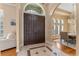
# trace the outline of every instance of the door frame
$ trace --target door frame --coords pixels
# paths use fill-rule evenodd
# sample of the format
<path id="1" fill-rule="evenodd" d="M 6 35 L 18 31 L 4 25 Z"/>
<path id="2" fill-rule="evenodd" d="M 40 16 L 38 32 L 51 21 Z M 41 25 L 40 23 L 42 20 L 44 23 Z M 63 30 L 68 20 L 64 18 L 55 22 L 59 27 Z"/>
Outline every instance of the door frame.
<path id="1" fill-rule="evenodd" d="M 26 14 L 25 9 L 27 6 L 28 5 L 31 3 L 27 3 L 29 4 L 25 4 L 22 11 L 22 42 L 21 47 L 25 46 L 24 45 L 24 14 L 25 12 Z M 43 11 L 45 18 L 45 28 L 46 26 L 46 17 L 45 10 L 42 4 L 37 3 L 37 5 L 41 7 Z M 46 36 L 46 35 L 45 33 L 45 38 Z M 46 32 L 46 28 L 45 31 Z M 45 39 L 45 41 L 46 41 L 46 40 Z"/>

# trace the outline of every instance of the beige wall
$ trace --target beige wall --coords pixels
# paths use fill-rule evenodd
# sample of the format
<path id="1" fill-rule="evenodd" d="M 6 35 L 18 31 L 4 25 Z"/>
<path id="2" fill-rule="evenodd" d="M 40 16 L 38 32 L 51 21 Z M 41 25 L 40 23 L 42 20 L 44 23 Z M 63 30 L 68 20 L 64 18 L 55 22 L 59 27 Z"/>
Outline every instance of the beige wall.
<path id="1" fill-rule="evenodd" d="M 76 55 L 79 56 L 79 4 L 76 4 L 76 9 L 77 7 L 76 12 L 76 19 L 77 17 L 76 22 L 76 31 L 77 35 L 76 42 Z"/>
<path id="2" fill-rule="evenodd" d="M 0 4 L 0 10 L 1 8 L 4 12 L 4 21 L 3 19 L 4 23 L 3 21 L 4 27 L 4 33 L 6 34 L 11 32 L 17 29 L 14 27 L 15 28 L 10 27 L 10 21 L 11 19 L 15 19 L 16 21 L 16 7 L 14 6 L 9 5 L 5 4 Z"/>
<path id="3" fill-rule="evenodd" d="M 12 32 L 16 32 L 16 34 L 17 34 L 18 30 L 18 27 L 14 26 L 16 27 L 10 27 L 10 21 L 11 19 L 15 19 L 15 21 L 19 22 L 17 21 L 18 19 L 17 14 L 17 10 L 15 5 L 2 4 L 0 4 L 0 10 L 1 8 L 4 12 L 4 14 L 3 24 L 4 28 L 4 34 L 7 35 L 7 34 Z M 18 36 L 19 35 L 16 35 L 17 44 L 18 44 L 18 38 L 19 40 Z M 19 10 L 18 9 L 18 11 L 19 11 Z M 18 16 L 19 16 L 19 15 L 18 14 Z M 17 24 L 18 24 L 18 23 L 17 22 Z M 18 49 L 18 46 L 17 47 Z M 17 31 L 16 31 L 16 30 L 17 30 Z"/>

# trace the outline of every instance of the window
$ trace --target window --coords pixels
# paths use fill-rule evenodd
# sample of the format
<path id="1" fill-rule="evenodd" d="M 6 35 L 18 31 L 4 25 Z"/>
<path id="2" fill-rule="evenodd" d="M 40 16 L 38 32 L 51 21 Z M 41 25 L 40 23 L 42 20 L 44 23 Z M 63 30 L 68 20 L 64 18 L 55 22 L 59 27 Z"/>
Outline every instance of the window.
<path id="1" fill-rule="evenodd" d="M 60 29 L 61 33 L 64 29 L 64 21 L 63 20 L 59 21 L 61 22 L 61 31 Z"/>
<path id="2" fill-rule="evenodd" d="M 3 10 L 0 10 L 0 37 L 4 36 L 3 35 Z"/>
<path id="3" fill-rule="evenodd" d="M 60 34 L 60 31 L 61 33 L 64 29 L 64 23 L 63 19 L 58 19 L 54 18 L 53 20 L 54 30 L 53 28 L 53 32 L 56 36 L 56 34 Z"/>
<path id="4" fill-rule="evenodd" d="M 41 7 L 37 4 L 31 3 L 32 4 L 28 4 L 25 9 L 25 13 L 29 13 L 39 15 L 44 15 L 44 13 Z"/>

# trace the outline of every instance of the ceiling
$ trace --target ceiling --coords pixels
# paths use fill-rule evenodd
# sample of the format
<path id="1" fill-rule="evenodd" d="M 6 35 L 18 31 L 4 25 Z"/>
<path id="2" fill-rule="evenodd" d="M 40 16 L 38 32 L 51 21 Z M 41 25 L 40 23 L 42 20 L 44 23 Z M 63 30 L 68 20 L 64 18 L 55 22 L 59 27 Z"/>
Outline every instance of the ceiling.
<path id="1" fill-rule="evenodd" d="M 64 3 L 60 4 L 60 6 L 58 8 L 71 12 L 73 11 L 73 3 Z"/>

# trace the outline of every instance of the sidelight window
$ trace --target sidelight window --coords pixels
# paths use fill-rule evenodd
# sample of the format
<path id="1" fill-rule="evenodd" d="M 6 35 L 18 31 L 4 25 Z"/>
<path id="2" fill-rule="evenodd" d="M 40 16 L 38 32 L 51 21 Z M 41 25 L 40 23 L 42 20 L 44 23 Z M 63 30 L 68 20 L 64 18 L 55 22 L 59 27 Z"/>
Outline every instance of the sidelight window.
<path id="1" fill-rule="evenodd" d="M 3 37 L 3 10 L 0 10 L 0 38 Z"/>

